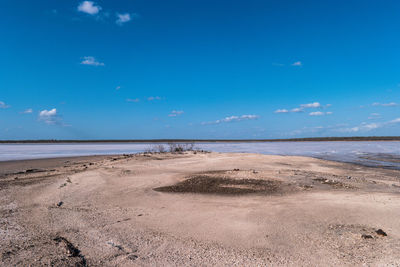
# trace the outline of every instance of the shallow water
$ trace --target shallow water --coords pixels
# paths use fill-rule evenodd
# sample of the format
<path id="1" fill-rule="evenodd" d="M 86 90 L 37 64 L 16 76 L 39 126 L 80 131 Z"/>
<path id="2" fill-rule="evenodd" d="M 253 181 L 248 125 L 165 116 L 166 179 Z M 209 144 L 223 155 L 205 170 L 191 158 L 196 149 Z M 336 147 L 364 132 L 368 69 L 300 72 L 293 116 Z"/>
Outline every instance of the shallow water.
<path id="1" fill-rule="evenodd" d="M 229 142 L 207 143 L 197 143 L 195 146 L 200 149 L 218 152 L 239 152 L 268 154 L 309 156 L 323 159 L 355 163 L 372 166 L 400 169 L 400 141 L 361 141 L 356 142 L 348 141 L 344 142 L 272 142 L 234 143 Z M 125 154 L 144 152 L 150 148 L 153 144 L 121 143 L 88 143 L 84 144 L 80 143 L 74 144 L 69 143 L 67 144 L 0 144 L 0 161 L 11 160 L 30 159 L 60 157 L 92 155 Z"/>

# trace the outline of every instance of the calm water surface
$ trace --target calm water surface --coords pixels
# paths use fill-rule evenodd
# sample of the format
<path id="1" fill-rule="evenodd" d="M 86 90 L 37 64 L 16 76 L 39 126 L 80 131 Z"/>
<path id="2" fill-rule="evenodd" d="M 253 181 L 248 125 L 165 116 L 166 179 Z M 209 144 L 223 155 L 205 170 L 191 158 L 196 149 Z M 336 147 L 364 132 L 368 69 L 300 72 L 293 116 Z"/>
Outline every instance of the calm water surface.
<path id="1" fill-rule="evenodd" d="M 345 142 L 266 142 L 244 143 L 226 143 L 222 142 L 214 143 L 197 143 L 195 147 L 205 150 L 219 152 L 239 152 L 284 155 L 291 155 L 308 156 L 325 159 L 332 160 L 356 163 L 360 163 L 366 165 L 400 169 L 400 142 L 396 141 L 392 141 L 354 142 L 349 141 Z M 145 151 L 153 145 L 151 144 L 117 143 L 75 144 L 0 144 L 0 161 L 11 160 L 45 158 L 74 156 L 137 153 Z"/>

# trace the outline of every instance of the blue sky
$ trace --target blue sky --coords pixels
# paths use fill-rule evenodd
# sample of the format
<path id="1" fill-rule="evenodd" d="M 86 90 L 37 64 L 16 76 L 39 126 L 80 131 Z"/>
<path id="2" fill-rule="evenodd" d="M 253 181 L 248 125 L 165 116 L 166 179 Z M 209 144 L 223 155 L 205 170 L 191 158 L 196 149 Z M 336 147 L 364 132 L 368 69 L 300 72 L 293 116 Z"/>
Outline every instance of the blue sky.
<path id="1" fill-rule="evenodd" d="M 152 0 L 78 1 L 69 0 L 13 1 L 0 1 L 0 139 L 91 139 L 214 138 L 285 138 L 319 136 L 400 135 L 400 1 L 299 1 L 233 0 L 229 1 L 187 0 L 156 1 Z"/>

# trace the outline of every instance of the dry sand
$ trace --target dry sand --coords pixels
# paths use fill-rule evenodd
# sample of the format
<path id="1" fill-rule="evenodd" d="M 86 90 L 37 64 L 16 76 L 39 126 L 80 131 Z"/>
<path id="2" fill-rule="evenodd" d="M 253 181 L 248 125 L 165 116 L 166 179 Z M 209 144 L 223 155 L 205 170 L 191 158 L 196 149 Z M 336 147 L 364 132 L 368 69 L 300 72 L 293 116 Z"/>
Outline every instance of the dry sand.
<path id="1" fill-rule="evenodd" d="M 261 266 L 355 266 L 400 266 L 400 171 L 371 168 L 304 157 L 290 157 L 250 154 L 186 153 L 89 157 L 0 163 L 0 266 L 7 266 L 167 266 Z"/>

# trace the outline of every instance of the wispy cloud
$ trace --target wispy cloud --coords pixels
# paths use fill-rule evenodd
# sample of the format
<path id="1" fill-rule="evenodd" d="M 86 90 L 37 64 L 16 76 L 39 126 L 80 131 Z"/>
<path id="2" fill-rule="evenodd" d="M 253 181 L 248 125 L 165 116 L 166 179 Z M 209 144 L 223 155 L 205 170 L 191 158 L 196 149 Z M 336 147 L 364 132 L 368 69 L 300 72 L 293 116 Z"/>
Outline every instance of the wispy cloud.
<path id="1" fill-rule="evenodd" d="M 365 132 L 373 130 L 380 128 L 391 126 L 395 125 L 400 123 L 400 118 L 397 118 L 386 122 L 380 123 L 368 123 L 364 122 L 357 126 L 349 128 L 342 128 L 337 131 L 343 132 L 347 132 L 351 133 L 352 132 Z"/>
<path id="2" fill-rule="evenodd" d="M 286 134 L 287 135 L 293 136 L 297 135 L 306 134 L 313 134 L 321 132 L 327 129 L 324 128 L 326 127 L 321 126 L 317 126 L 315 127 L 304 127 L 301 129 L 294 130 Z"/>
<path id="3" fill-rule="evenodd" d="M 129 13 L 125 13 L 123 14 L 117 13 L 116 15 L 117 17 L 116 24 L 120 26 L 124 25 L 123 24 L 128 22 L 132 20 L 132 18 L 130 14 Z"/>
<path id="4" fill-rule="evenodd" d="M 299 113 L 299 112 L 303 112 L 305 111 L 301 108 L 293 108 L 293 110 L 292 108 L 290 112 Z"/>
<path id="5" fill-rule="evenodd" d="M 347 125 L 348 124 L 338 124 L 334 125 L 320 126 L 310 127 L 306 127 L 306 126 L 301 129 L 298 129 L 290 132 L 284 135 L 295 136 L 307 134 L 308 135 L 313 134 L 313 135 L 317 134 L 318 135 L 323 134 L 328 132 L 337 130 L 339 127 L 343 127 Z"/>
<path id="6" fill-rule="evenodd" d="M 146 99 L 149 101 L 161 100 L 161 97 L 157 96 L 151 96 Z"/>
<path id="7" fill-rule="evenodd" d="M 19 113 L 23 114 L 29 114 L 33 113 L 33 109 L 29 108 L 25 110 Z"/>
<path id="8" fill-rule="evenodd" d="M 5 102 L 1 101 L 0 102 L 0 107 L 1 109 L 5 109 L 10 108 L 10 105 L 7 105 Z"/>
<path id="9" fill-rule="evenodd" d="M 327 112 L 315 111 L 317 112 L 312 112 L 308 114 L 311 116 L 321 116 L 334 114 L 331 112 Z"/>
<path id="10" fill-rule="evenodd" d="M 121 88 L 121 86 L 116 86 L 115 90 L 120 90 Z"/>
<path id="11" fill-rule="evenodd" d="M 128 102 L 132 102 L 136 103 L 140 101 L 140 99 L 139 98 L 131 99 L 130 100 L 129 98 L 125 100 Z"/>
<path id="12" fill-rule="evenodd" d="M 327 104 L 324 106 L 322 105 L 318 102 L 311 102 L 313 103 L 301 104 L 299 107 L 290 109 L 290 110 L 285 108 L 283 109 L 279 109 L 273 112 L 276 113 L 299 113 L 303 112 L 307 109 L 314 108 L 319 108 L 321 109 L 331 107 L 331 104 Z M 324 115 L 328 115 L 333 113 L 331 112 L 311 112 L 310 115 L 313 114 L 312 116 Z"/>
<path id="13" fill-rule="evenodd" d="M 204 122 L 201 124 L 205 125 L 210 124 L 215 124 L 226 123 L 243 121 L 248 120 L 255 120 L 259 118 L 259 116 L 257 115 L 243 115 L 239 116 L 232 116 L 226 117 L 223 119 L 218 120 L 211 122 Z"/>
<path id="14" fill-rule="evenodd" d="M 376 123 L 372 123 L 366 124 L 367 123 L 363 123 L 359 126 L 348 128 L 339 129 L 340 132 L 354 132 L 365 131 L 369 131 L 381 127 L 380 125 Z"/>
<path id="15" fill-rule="evenodd" d="M 96 60 L 95 57 L 89 56 L 85 56 L 84 58 L 83 56 L 83 60 L 80 64 L 84 65 L 99 66 L 105 66 L 105 64 Z"/>
<path id="16" fill-rule="evenodd" d="M 312 102 L 314 103 L 302 104 L 299 106 L 302 108 L 320 108 L 321 106 L 322 105 L 318 102 Z"/>
<path id="17" fill-rule="evenodd" d="M 386 103 L 380 103 L 376 102 L 371 105 L 373 106 L 378 106 L 387 107 L 391 107 L 398 106 L 398 104 L 394 102 Z"/>
<path id="18" fill-rule="evenodd" d="M 181 115 L 185 112 L 184 111 L 178 110 L 175 110 L 171 111 L 171 113 L 167 116 L 172 117 L 176 117 Z"/>
<path id="19" fill-rule="evenodd" d="M 96 4 L 92 1 L 84 1 L 79 4 L 77 9 L 78 11 L 92 15 L 95 15 L 99 13 L 102 8 L 98 5 Z"/>
<path id="20" fill-rule="evenodd" d="M 301 61 L 297 61 L 295 62 L 286 64 L 273 62 L 272 65 L 275 66 L 279 67 L 290 66 L 299 67 L 303 66 L 303 65 Z"/>
<path id="21" fill-rule="evenodd" d="M 275 110 L 274 113 L 289 113 L 289 110 L 285 109 L 277 109 L 279 110 Z"/>
<path id="22" fill-rule="evenodd" d="M 376 119 L 380 119 L 381 117 L 382 116 L 378 113 L 371 113 L 369 117 L 367 118 L 370 120 Z"/>

